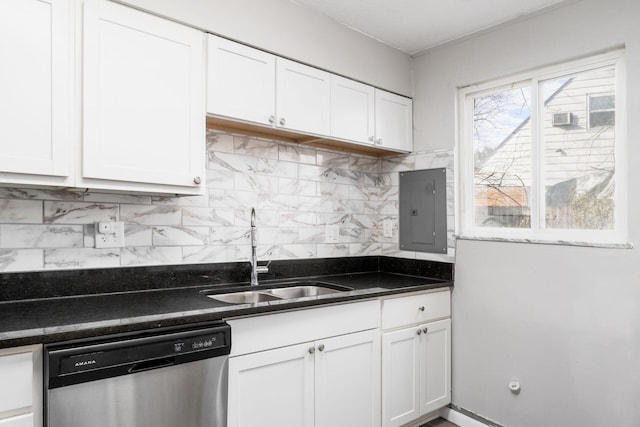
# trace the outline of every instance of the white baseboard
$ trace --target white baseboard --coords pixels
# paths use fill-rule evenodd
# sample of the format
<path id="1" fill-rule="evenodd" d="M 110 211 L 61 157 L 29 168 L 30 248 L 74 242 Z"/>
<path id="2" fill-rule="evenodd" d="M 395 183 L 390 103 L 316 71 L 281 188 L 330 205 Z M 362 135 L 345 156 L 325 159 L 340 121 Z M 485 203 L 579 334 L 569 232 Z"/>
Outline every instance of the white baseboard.
<path id="1" fill-rule="evenodd" d="M 481 422 L 451 408 L 442 408 L 440 411 L 440 416 L 448 421 L 457 425 L 461 427 L 487 427 L 487 425 Z"/>
<path id="2" fill-rule="evenodd" d="M 440 417 L 440 415 L 439 411 L 435 411 L 435 412 L 430 413 L 402 426 L 403 427 L 419 427 L 430 421 L 431 421 Z"/>

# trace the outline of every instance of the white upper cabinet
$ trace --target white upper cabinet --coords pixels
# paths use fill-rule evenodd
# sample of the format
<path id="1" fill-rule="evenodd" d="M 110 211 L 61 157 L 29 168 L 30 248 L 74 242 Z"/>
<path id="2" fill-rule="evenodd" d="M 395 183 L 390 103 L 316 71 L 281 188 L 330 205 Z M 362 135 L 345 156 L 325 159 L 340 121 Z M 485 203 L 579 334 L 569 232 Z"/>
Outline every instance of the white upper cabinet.
<path id="1" fill-rule="evenodd" d="M 274 55 L 233 42 L 216 36 L 208 35 L 207 104 L 207 113 L 271 126 L 275 121 L 275 85 L 276 59 Z"/>
<path id="2" fill-rule="evenodd" d="M 207 114 L 264 125 L 276 128 L 321 135 L 328 135 L 330 131 L 331 75 L 318 69 L 277 57 L 271 54 L 214 36 L 208 35 L 208 65 Z"/>
<path id="3" fill-rule="evenodd" d="M 167 193 L 200 194 L 204 193 L 205 139 L 204 82 L 204 34 L 198 30 L 118 4 L 102 0 L 86 0 L 84 4 L 83 49 L 83 109 L 82 174 L 79 185 L 85 187 Z"/>
<path id="4" fill-rule="evenodd" d="M 375 138 L 375 91 L 373 87 L 348 79 L 339 76 L 331 75 L 331 137 L 372 145 Z"/>
<path id="5" fill-rule="evenodd" d="M 380 147 L 390 149 L 397 151 L 409 152 L 413 150 L 412 114 L 412 99 L 376 89 L 375 94 L 375 112 L 376 142 Z"/>
<path id="6" fill-rule="evenodd" d="M 330 127 L 331 91 L 330 74 L 321 70 L 281 58 L 277 58 L 276 87 L 276 102 L 277 120 L 276 125 L 280 128 L 306 132 L 321 135 L 329 135 Z"/>
<path id="7" fill-rule="evenodd" d="M 73 87 L 73 28 L 71 4 L 69 0 L 1 0 L 0 5 L 0 56 L 4 59 L 0 69 L 0 180 L 4 183 L 18 183 L 56 185 L 68 185 L 72 182 L 71 139 Z"/>
<path id="8" fill-rule="evenodd" d="M 371 86 L 215 36 L 208 35 L 208 66 L 207 113 L 218 118 L 210 122 L 227 130 L 242 132 L 260 132 L 260 129 L 246 124 L 258 124 L 273 129 L 263 132 L 267 135 L 289 136 L 299 142 L 324 144 L 334 148 L 366 152 L 372 154 L 379 152 L 412 152 L 412 99 L 375 89 Z"/>

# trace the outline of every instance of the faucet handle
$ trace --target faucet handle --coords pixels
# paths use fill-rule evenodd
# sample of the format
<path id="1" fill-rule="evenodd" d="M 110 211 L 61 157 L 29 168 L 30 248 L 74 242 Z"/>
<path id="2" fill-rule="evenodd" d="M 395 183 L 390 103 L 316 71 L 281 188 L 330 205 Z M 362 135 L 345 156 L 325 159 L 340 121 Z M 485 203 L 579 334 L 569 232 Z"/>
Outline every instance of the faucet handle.
<path id="1" fill-rule="evenodd" d="M 269 271 L 269 267 L 271 263 L 271 260 L 269 260 L 266 265 L 260 266 L 256 266 L 256 272 L 261 274 L 268 273 Z"/>

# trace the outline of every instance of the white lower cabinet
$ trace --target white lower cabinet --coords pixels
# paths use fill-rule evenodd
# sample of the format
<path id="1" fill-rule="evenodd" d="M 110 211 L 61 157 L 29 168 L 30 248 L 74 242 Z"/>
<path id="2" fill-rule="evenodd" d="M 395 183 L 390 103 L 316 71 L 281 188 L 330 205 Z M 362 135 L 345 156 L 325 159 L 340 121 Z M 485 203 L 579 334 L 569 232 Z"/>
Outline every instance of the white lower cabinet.
<path id="1" fill-rule="evenodd" d="M 379 410 L 380 406 L 380 331 L 376 329 L 327 339 L 318 341 L 315 362 L 315 427 L 356 426 L 367 427 L 380 426 Z"/>
<path id="2" fill-rule="evenodd" d="M 264 425 L 300 427 L 313 426 L 314 408 L 313 400 L 314 390 L 314 360 L 307 350 L 311 344 L 307 343 L 231 358 L 229 362 L 229 391 L 228 426 L 260 426 Z"/>
<path id="3" fill-rule="evenodd" d="M 41 346 L 23 347 L 0 350 L 0 427 L 40 427 L 42 423 L 42 356 Z"/>
<path id="4" fill-rule="evenodd" d="M 0 421 L 0 427 L 34 427 L 34 421 L 33 414 L 29 412 L 29 414 L 8 418 Z"/>
<path id="5" fill-rule="evenodd" d="M 379 300 L 263 316 L 230 321 L 236 349 L 229 361 L 228 427 L 256 427 L 267 426 L 290 427 L 380 427 L 380 333 Z"/>
<path id="6" fill-rule="evenodd" d="M 426 414 L 445 406 L 451 402 L 451 328 L 451 319 L 447 319 L 435 322 L 420 326 L 423 332 L 420 342 L 420 377 L 419 397 L 420 407 L 420 415 Z"/>
<path id="7" fill-rule="evenodd" d="M 379 425 L 380 349 L 379 330 L 369 330 L 231 358 L 229 365 L 229 426 L 245 427 L 256 426 L 300 427 L 309 426 L 321 427 L 352 426 L 372 427 Z"/>
<path id="8" fill-rule="evenodd" d="M 415 323 L 402 328 L 383 333 L 382 342 L 382 426 L 387 427 L 402 426 L 451 403 L 451 318 L 422 323 Z M 389 300 L 389 307 L 383 307 L 383 320 L 385 308 L 390 312 L 400 306 L 407 307 L 414 303 L 416 310 L 424 317 L 429 317 L 429 311 L 424 308 L 433 305 L 433 316 L 449 315 L 449 290 L 443 292 Z"/>

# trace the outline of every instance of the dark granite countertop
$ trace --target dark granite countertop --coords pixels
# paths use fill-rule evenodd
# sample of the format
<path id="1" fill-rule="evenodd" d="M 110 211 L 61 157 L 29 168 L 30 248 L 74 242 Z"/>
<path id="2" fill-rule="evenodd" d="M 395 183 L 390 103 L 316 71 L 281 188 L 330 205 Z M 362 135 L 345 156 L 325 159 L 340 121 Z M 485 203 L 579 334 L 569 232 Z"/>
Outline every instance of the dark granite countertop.
<path id="1" fill-rule="evenodd" d="M 245 282 L 200 283 L 173 288 L 139 289 L 94 294 L 74 295 L 0 301 L 0 348 L 41 343 L 47 343 L 112 334 L 222 320 L 226 318 L 317 306 L 450 286 L 454 283 L 446 274 L 438 278 L 431 278 L 386 271 L 376 271 L 300 277 L 294 280 L 315 280 L 349 287 L 354 290 L 323 296 L 271 301 L 254 304 L 232 304 L 220 302 L 207 297 L 206 293 L 253 289 Z M 294 281 L 293 277 L 272 278 L 261 282 L 260 288 L 273 287 L 277 282 Z"/>

